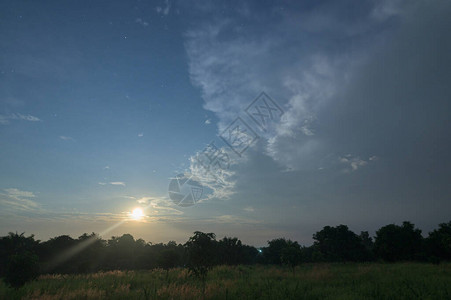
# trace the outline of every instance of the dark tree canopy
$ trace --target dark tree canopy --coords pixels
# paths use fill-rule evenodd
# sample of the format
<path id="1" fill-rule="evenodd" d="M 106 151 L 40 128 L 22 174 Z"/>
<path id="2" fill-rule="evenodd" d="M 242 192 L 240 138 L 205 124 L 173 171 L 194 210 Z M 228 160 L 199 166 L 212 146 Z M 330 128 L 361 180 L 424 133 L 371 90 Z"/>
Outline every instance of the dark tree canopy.
<path id="1" fill-rule="evenodd" d="M 362 239 L 353 232 L 349 230 L 346 225 L 341 225 L 334 227 L 326 226 L 320 231 L 313 235 L 314 243 L 314 249 L 321 260 L 328 261 L 363 261 L 369 259 L 369 254 Z M 367 244 L 370 241 L 366 240 Z M 363 237 L 365 238 L 365 233 Z"/>
<path id="2" fill-rule="evenodd" d="M 281 254 L 281 262 L 286 265 L 290 266 L 294 270 L 295 266 L 296 266 L 301 263 L 302 258 L 302 254 L 300 245 L 295 241 L 288 240 L 286 246 L 282 249 Z"/>
<path id="3" fill-rule="evenodd" d="M 270 241 L 268 241 L 268 247 L 263 248 L 263 255 L 265 262 L 269 263 L 270 264 L 281 264 L 282 262 L 281 258 L 283 249 L 284 249 L 289 246 L 289 244 L 293 242 L 284 238 L 277 238 L 279 239 L 274 239 Z"/>
<path id="4" fill-rule="evenodd" d="M 39 241 L 34 240 L 34 235 L 27 237 L 23 233 L 19 234 L 10 232 L 8 235 L 0 239 L 0 277 L 4 277 L 6 283 L 16 288 L 21 286 L 27 282 L 36 278 L 39 273 L 38 257 L 35 253 L 35 249 L 39 246 Z"/>
<path id="5" fill-rule="evenodd" d="M 225 237 L 217 242 L 215 234 L 196 231 L 184 245 L 171 241 L 167 243 L 151 244 L 127 234 L 115 236 L 108 240 L 103 239 L 94 233 L 82 235 L 75 239 L 67 235 L 62 235 L 42 242 L 24 234 L 12 233 L 0 238 L 0 275 L 9 285 L 17 287 L 34 278 L 40 273 L 82 273 L 112 270 L 133 270 L 159 268 L 168 269 L 178 267 L 188 267 L 192 274 L 204 279 L 213 265 L 264 264 L 286 265 L 295 270 L 296 265 L 306 262 L 319 262 L 324 261 L 339 262 L 372 260 L 395 261 L 428 261 L 436 263 L 445 260 L 451 260 L 451 222 L 439 224 L 438 228 L 430 232 L 427 238 L 423 238 L 421 231 L 408 221 L 400 225 L 391 224 L 381 227 L 376 233 L 374 243 L 368 232 L 364 231 L 357 235 L 344 224 L 335 227 L 327 226 L 313 235 L 314 243 L 310 246 L 300 246 L 298 242 L 283 238 L 278 238 L 268 241 L 268 245 L 259 251 L 253 246 L 245 245 L 237 237 Z"/>
<path id="6" fill-rule="evenodd" d="M 422 244 L 423 238 L 419 229 L 415 229 L 413 224 L 409 222 L 403 222 L 402 227 L 394 224 L 387 225 L 381 228 L 376 232 L 375 245 L 375 252 L 377 256 L 387 261 L 415 260 L 421 258 Z"/>
<path id="7" fill-rule="evenodd" d="M 194 275 L 204 280 L 207 274 L 211 267 L 215 265 L 217 257 L 217 245 L 214 233 L 204 233 L 197 230 L 191 238 L 185 243 L 185 247 L 187 255 L 188 268 Z"/>

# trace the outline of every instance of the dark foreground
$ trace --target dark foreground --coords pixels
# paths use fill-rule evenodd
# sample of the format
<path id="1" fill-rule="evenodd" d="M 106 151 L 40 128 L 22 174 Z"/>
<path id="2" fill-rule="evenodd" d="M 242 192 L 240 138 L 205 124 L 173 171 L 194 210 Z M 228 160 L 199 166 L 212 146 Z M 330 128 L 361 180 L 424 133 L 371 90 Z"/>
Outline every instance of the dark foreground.
<path id="1" fill-rule="evenodd" d="M 414 263 L 381 264 L 371 263 L 364 264 L 311 264 L 299 266 L 294 270 L 287 268 L 264 266 L 238 266 L 234 267 L 222 266 L 215 267 L 208 275 L 205 285 L 199 280 L 189 275 L 186 269 L 139 271 L 123 271 L 103 272 L 86 275 L 45 275 L 17 290 L 8 288 L 0 281 L 0 299 L 201 299 L 400 299 L 451 299 L 451 263 L 437 265 Z"/>

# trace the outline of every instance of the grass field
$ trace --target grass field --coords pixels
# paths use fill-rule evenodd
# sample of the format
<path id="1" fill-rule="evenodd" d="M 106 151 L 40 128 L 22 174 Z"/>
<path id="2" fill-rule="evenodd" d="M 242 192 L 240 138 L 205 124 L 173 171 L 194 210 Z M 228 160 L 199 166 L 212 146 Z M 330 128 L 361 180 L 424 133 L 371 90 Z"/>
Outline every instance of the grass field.
<path id="1" fill-rule="evenodd" d="M 45 275 L 17 290 L 11 289 L 0 283 L 0 299 L 7 299 L 204 299 L 404 299 L 451 299 L 451 263 L 438 265 L 411 263 L 383 264 L 370 263 L 366 264 L 308 264 L 297 267 L 294 272 L 287 268 L 267 266 L 218 266 L 209 273 L 205 284 L 189 275 L 186 269 L 138 271 L 120 271 L 104 272 L 86 275 Z"/>

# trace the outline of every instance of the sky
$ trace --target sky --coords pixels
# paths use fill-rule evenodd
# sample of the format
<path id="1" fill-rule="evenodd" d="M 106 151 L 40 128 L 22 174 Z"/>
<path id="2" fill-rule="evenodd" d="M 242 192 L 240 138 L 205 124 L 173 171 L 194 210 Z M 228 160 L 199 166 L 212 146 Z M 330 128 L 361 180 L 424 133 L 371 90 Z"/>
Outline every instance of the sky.
<path id="1" fill-rule="evenodd" d="M 153 243 L 174 240 L 183 244 L 195 230 L 216 233 L 218 237 L 236 236 L 249 245 L 262 246 L 271 238 L 286 237 L 310 246 L 313 234 L 327 225 L 347 224 L 353 232 L 369 231 L 372 236 L 380 226 L 409 220 L 426 233 L 451 219 L 451 159 L 451 34 L 451 3 L 447 1 L 143 1 L 0 1 L 0 199 L 0 233 L 25 232 L 43 240 L 66 233 L 75 237 L 95 231 L 105 238 L 126 233 Z M 130 213 L 140 207 L 145 215 L 136 221 Z"/>

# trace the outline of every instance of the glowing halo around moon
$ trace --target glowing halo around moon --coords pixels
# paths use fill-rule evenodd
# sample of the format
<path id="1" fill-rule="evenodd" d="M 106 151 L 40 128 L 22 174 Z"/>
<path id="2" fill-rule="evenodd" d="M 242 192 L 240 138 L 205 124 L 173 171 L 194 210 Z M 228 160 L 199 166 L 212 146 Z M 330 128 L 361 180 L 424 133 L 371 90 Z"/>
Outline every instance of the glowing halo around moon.
<path id="1" fill-rule="evenodd" d="M 145 217 L 143 209 L 139 208 L 134 208 L 130 214 L 131 219 L 138 221 L 139 220 L 143 219 L 144 215 Z"/>

